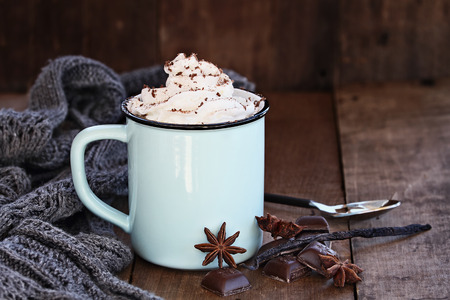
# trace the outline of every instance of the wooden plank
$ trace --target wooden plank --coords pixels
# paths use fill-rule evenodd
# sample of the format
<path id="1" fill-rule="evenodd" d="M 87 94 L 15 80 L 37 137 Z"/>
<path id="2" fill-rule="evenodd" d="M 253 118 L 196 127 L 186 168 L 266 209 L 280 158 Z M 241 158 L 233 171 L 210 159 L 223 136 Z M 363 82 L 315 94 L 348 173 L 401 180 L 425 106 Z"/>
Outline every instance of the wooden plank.
<path id="1" fill-rule="evenodd" d="M 11 1 L 0 1 L 0 87 L 0 91 L 13 92 L 25 92 L 29 83 L 34 76 L 34 72 L 30 69 L 29 44 L 30 29 L 34 20 L 27 14 L 31 11 L 32 4 L 32 0 L 23 0 L 20 6 Z M 28 18 L 24 18 L 25 14 Z"/>
<path id="2" fill-rule="evenodd" d="M 81 55 L 92 58 L 104 63 L 117 72 L 127 71 L 160 63 L 158 45 L 157 23 L 158 21 L 156 0 L 116 1 L 101 0 L 97 1 L 74 1 L 24 0 L 19 3 L 0 0 L 0 91 L 15 92 L 26 92 L 35 80 L 40 71 L 47 63 L 49 59 L 53 59 L 63 55 Z"/>
<path id="3" fill-rule="evenodd" d="M 450 295 L 448 258 L 450 243 L 450 208 L 448 204 L 450 192 L 449 180 L 450 176 L 450 80 L 438 80 L 434 86 L 424 86 L 417 83 L 395 83 L 345 86 L 337 92 L 337 102 L 346 193 L 348 202 L 373 198 L 387 198 L 395 191 L 403 201 L 400 207 L 378 218 L 351 224 L 351 228 L 358 227 L 401 226 L 413 223 L 429 223 L 434 227 L 431 231 L 415 236 L 402 238 L 356 239 L 352 242 L 353 257 L 357 264 L 366 269 L 363 274 L 365 280 L 358 285 L 358 298 L 365 299 L 447 299 Z"/>
<path id="4" fill-rule="evenodd" d="M 334 55 L 334 31 L 336 27 L 338 2 L 325 0 L 281 1 L 209 1 L 205 0 L 187 1 L 172 0 L 160 2 L 161 12 L 159 33 L 163 60 L 170 60 L 179 52 L 198 53 L 200 57 L 212 61 L 221 67 L 234 69 L 257 83 L 261 90 L 280 90 L 304 88 L 330 88 L 332 81 L 332 71 Z"/>
<path id="5" fill-rule="evenodd" d="M 103 0 L 97 1 L 83 0 L 82 23 L 78 25 L 83 27 L 83 55 L 99 60 L 109 66 L 117 72 L 122 72 L 153 65 L 160 62 L 158 46 L 158 5 L 156 0 L 138 0 L 128 1 L 124 0 L 116 1 Z"/>
<path id="6" fill-rule="evenodd" d="M 337 133 L 333 108 L 328 93 L 268 93 L 267 97 L 271 106 L 267 117 L 266 134 L 266 160 L 265 187 L 267 192 L 292 195 L 307 198 L 315 199 L 327 204 L 344 203 L 342 180 L 339 165 L 339 159 Z"/>
<path id="7" fill-rule="evenodd" d="M 326 0 L 224 1 L 137 0 L 133 1 L 120 0 L 76 1 L 24 0 L 19 2 L 0 0 L 0 92 L 26 92 L 48 60 L 63 55 L 83 55 L 103 62 L 118 72 L 126 71 L 155 64 L 171 59 L 180 51 L 195 52 L 223 67 L 234 69 L 256 82 L 261 90 L 331 89 L 334 84 L 405 79 L 426 79 L 450 76 L 450 56 L 447 51 L 450 41 L 450 3 L 446 0 L 420 1 L 403 0 L 391 1 Z"/>
<path id="8" fill-rule="evenodd" d="M 84 33 L 82 24 L 83 16 L 82 10 L 83 8 L 81 1 L 72 2 L 60 1 L 51 1 L 42 0 L 38 1 L 31 1 L 30 9 L 27 13 L 31 20 L 29 30 L 24 38 L 28 39 L 27 47 L 27 58 L 29 61 L 27 66 L 30 70 L 33 77 L 29 78 L 28 87 L 33 84 L 42 67 L 46 65 L 50 59 L 54 59 L 63 55 L 78 55 L 82 54 L 82 42 Z"/>
<path id="9" fill-rule="evenodd" d="M 259 61 L 257 65 L 264 66 L 266 60 L 274 70 L 268 70 L 270 75 L 266 84 L 269 88 L 277 90 L 331 90 L 333 82 L 334 62 L 337 48 L 336 37 L 339 19 L 338 18 L 339 2 L 331 0 L 306 0 L 301 1 L 295 0 L 280 0 L 275 2 L 267 20 L 271 23 L 270 39 L 269 43 L 274 47 L 272 55 Z M 264 74 L 265 70 L 261 68 L 260 72 Z"/>
<path id="10" fill-rule="evenodd" d="M 399 0 L 394 1 L 386 0 L 374 1 L 340 0 L 340 7 L 339 34 L 337 38 L 339 42 L 339 52 L 336 57 L 337 61 L 336 71 L 338 75 L 337 84 L 345 84 L 356 82 L 373 82 L 414 79 L 450 77 L 450 56 L 447 50 L 450 46 L 450 3 L 446 0 L 421 1 Z"/>
<path id="11" fill-rule="evenodd" d="M 327 203 L 343 203 L 343 196 L 336 131 L 331 94 L 323 93 L 271 93 L 266 95 L 271 102 L 271 108 L 267 117 L 266 132 L 266 191 L 314 198 Z M 287 284 L 264 277 L 260 270 L 250 271 L 242 269 L 254 287 L 249 291 L 235 296 L 241 299 L 290 299 L 294 298 L 317 299 L 354 299 L 354 286 L 349 285 L 342 289 L 335 288 L 332 282 L 316 274 L 293 283 Z M 157 266 L 137 258 L 131 283 L 137 286 L 151 291 L 167 299 L 203 299 L 216 298 L 216 296 L 200 287 L 201 280 L 206 273 L 201 271 L 180 271 Z M 287 220 L 293 220 L 302 215 L 318 214 L 317 212 L 307 209 L 271 203 L 266 203 L 265 211 Z M 343 259 L 350 258 L 349 241 L 333 243 L 333 248 L 337 250 Z M 348 229 L 347 221 L 333 221 L 329 222 L 332 231 Z M 264 242 L 271 240 L 270 234 L 264 234 Z"/>

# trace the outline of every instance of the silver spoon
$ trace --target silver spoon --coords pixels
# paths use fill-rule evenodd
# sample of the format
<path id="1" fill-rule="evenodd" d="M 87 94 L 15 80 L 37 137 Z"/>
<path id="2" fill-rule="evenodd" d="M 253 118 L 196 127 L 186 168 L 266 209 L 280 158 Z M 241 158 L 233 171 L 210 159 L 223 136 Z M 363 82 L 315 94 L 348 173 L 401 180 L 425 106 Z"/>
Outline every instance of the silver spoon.
<path id="1" fill-rule="evenodd" d="M 326 215 L 337 218 L 356 216 L 367 217 L 371 217 L 388 211 L 399 206 L 401 202 L 397 200 L 373 200 L 330 206 L 312 200 L 292 197 L 288 196 L 265 193 L 264 196 L 264 200 L 268 202 L 278 203 L 302 207 L 317 209 Z"/>

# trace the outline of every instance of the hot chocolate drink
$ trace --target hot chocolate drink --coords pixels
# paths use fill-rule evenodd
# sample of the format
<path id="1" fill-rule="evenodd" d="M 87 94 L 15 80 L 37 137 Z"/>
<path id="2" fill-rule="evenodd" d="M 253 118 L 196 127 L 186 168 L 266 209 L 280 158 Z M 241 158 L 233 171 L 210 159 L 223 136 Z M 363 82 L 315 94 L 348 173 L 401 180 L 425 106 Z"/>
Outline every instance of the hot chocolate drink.
<path id="1" fill-rule="evenodd" d="M 128 111 L 137 116 L 150 120 L 164 123 L 181 124 L 211 124 L 237 121 L 253 116 L 264 107 L 264 99 L 254 94 L 239 96 L 233 87 L 232 80 L 219 68 L 213 64 L 197 58 L 195 54 L 188 56 L 180 52 L 175 59 L 165 64 L 165 72 L 169 75 L 165 87 L 153 88 L 145 86 L 140 94 L 130 99 L 127 104 Z"/>

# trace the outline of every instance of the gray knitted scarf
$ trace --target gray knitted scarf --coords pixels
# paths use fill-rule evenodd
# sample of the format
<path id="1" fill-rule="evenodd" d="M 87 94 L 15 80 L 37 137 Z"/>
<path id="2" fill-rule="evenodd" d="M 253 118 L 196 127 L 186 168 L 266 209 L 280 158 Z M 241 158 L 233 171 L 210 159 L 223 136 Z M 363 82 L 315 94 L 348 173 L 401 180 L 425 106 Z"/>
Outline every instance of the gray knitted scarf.
<path id="1" fill-rule="evenodd" d="M 86 127 L 99 124 L 124 122 L 119 105 L 126 97 L 139 93 L 144 83 L 151 86 L 159 86 L 165 83 L 167 76 L 160 65 L 142 69 L 119 75 L 101 63 L 81 56 L 65 56 L 52 61 L 44 68 L 31 89 L 28 109 L 22 112 L 0 108 L 0 299 L 160 299 L 153 294 L 118 279 L 113 275 L 131 263 L 133 254 L 128 247 L 115 237 L 112 226 L 89 213 L 83 206 L 75 192 L 70 174 L 69 157 L 72 140 L 79 131 Z M 86 151 L 86 172 L 91 189 L 103 199 L 126 199 L 127 191 L 127 160 L 126 145 L 116 141 L 106 140 L 91 144 Z M 245 78 L 230 70 L 224 70 L 234 81 L 235 86 L 254 91 L 254 85 Z"/>

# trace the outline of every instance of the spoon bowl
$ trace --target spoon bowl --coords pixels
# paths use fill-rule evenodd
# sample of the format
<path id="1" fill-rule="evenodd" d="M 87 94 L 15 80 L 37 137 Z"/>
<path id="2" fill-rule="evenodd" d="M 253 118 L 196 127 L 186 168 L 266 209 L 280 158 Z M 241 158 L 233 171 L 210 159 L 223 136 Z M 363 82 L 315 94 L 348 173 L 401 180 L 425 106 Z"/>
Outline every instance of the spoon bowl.
<path id="1" fill-rule="evenodd" d="M 280 195 L 265 193 L 264 196 L 265 201 L 269 202 L 292 205 L 301 207 L 317 209 L 323 214 L 334 218 L 355 217 L 357 216 L 367 218 L 373 217 L 397 207 L 400 206 L 401 202 L 397 200 L 386 199 L 382 200 L 373 200 L 330 206 L 312 200 Z"/>

